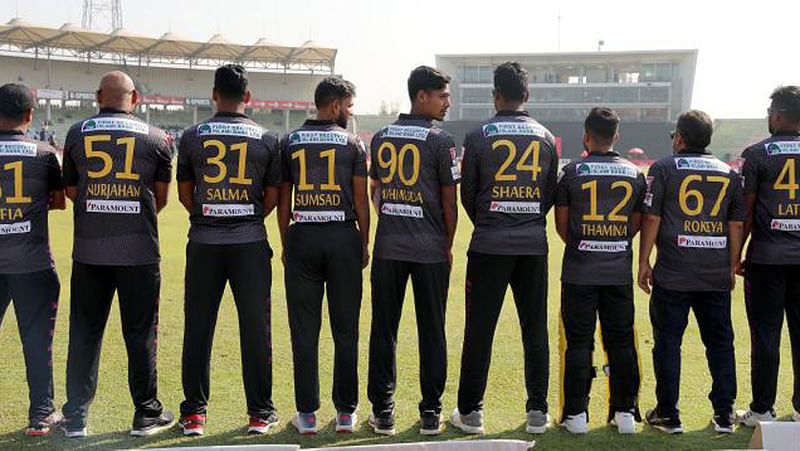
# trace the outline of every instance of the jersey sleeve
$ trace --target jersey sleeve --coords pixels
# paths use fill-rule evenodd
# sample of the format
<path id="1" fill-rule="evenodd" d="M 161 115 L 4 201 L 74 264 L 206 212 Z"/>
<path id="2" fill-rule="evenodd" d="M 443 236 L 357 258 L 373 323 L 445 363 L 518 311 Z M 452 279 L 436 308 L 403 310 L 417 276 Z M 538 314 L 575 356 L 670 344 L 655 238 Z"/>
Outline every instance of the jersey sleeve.
<path id="1" fill-rule="evenodd" d="M 360 138 L 356 137 L 353 144 L 356 153 L 356 157 L 354 160 L 353 175 L 359 177 L 367 177 L 366 152 L 366 148 L 363 142 Z"/>
<path id="2" fill-rule="evenodd" d="M 743 192 L 746 194 L 756 194 L 758 190 L 759 179 L 758 174 L 758 162 L 755 150 L 752 148 L 748 148 L 741 154 L 744 159 L 744 163 L 741 170 L 744 184 Z"/>
<path id="3" fill-rule="evenodd" d="M 185 130 L 179 142 L 178 151 L 177 174 L 177 181 L 182 182 L 195 181 L 195 175 L 191 160 L 191 143 L 194 130 Z"/>
<path id="4" fill-rule="evenodd" d="M 743 222 L 746 218 L 746 209 L 744 197 L 744 189 L 742 185 L 742 181 L 739 175 L 733 171 L 731 171 L 731 181 L 729 187 L 729 194 L 730 198 L 728 216 L 728 222 Z"/>
<path id="5" fill-rule="evenodd" d="M 267 153 L 268 160 L 263 182 L 263 186 L 279 187 L 282 183 L 282 165 L 281 154 L 278 142 L 277 136 L 267 133 L 263 138 Z"/>
<path id="6" fill-rule="evenodd" d="M 280 154 L 281 165 L 282 181 L 285 182 L 293 183 L 293 180 L 291 170 L 291 157 L 289 153 L 289 149 L 288 138 L 284 137 L 280 142 L 279 146 Z"/>
<path id="7" fill-rule="evenodd" d="M 377 132 L 373 137 L 371 141 L 370 148 L 370 158 L 369 173 L 369 177 L 373 179 L 378 179 L 377 168 L 375 164 L 377 160 L 376 157 L 378 148 L 377 145 L 377 138 L 380 133 L 381 132 Z"/>
<path id="8" fill-rule="evenodd" d="M 647 183 L 645 177 L 642 173 L 639 173 L 634 183 L 634 193 L 636 193 L 636 197 L 634 199 L 635 202 L 633 207 L 633 211 L 639 213 L 644 212 L 644 204 L 647 193 Z"/>
<path id="9" fill-rule="evenodd" d="M 644 203 L 644 213 L 660 217 L 662 215 L 663 205 L 666 188 L 666 175 L 662 166 L 658 163 L 651 166 L 648 175 L 650 179 L 647 192 Z"/>
<path id="10" fill-rule="evenodd" d="M 569 174 L 570 165 L 566 165 L 558 176 L 554 202 L 557 207 L 565 207 L 569 205 L 569 184 L 571 181 Z"/>
<path id="11" fill-rule="evenodd" d="M 458 165 L 456 159 L 456 148 L 453 139 L 448 135 L 442 134 L 439 139 L 435 141 L 437 146 L 436 153 L 438 162 L 439 178 L 440 186 L 451 186 L 459 183 L 461 179 L 460 167 Z"/>
<path id="12" fill-rule="evenodd" d="M 155 179 L 156 182 L 161 182 L 168 183 L 171 181 L 172 171 L 173 141 L 171 137 L 162 131 L 156 136 L 156 147 L 157 165 Z"/>
<path id="13" fill-rule="evenodd" d="M 59 163 L 54 153 L 50 152 L 46 154 L 47 176 L 47 186 L 48 191 L 60 191 L 64 189 L 64 183 Z"/>
<path id="14" fill-rule="evenodd" d="M 77 186 L 78 184 L 79 175 L 77 169 L 74 159 L 74 153 L 77 149 L 79 136 L 75 136 L 79 133 L 73 127 L 68 133 L 65 142 L 63 157 L 63 178 L 66 186 Z"/>
<path id="15" fill-rule="evenodd" d="M 465 136 L 461 165 L 461 202 L 466 212 L 474 224 L 477 216 L 478 167 L 476 143 L 471 135 Z"/>

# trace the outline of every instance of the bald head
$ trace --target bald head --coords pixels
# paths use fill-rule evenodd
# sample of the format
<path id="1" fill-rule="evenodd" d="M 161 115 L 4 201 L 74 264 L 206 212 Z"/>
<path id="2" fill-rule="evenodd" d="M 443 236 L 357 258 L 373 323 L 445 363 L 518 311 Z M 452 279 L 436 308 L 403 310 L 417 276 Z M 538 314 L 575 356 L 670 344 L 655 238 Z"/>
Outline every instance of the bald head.
<path id="1" fill-rule="evenodd" d="M 101 108 L 112 108 L 132 112 L 137 101 L 138 97 L 133 80 L 125 73 L 121 71 L 113 71 L 104 75 L 101 80 L 97 93 L 97 99 L 98 103 Z"/>

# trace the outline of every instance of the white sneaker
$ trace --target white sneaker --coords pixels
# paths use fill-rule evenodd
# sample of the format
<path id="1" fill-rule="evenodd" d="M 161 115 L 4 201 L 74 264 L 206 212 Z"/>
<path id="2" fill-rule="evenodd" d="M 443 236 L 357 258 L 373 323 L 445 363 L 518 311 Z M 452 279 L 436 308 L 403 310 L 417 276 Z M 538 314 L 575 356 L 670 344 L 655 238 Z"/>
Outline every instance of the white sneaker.
<path id="1" fill-rule="evenodd" d="M 792 417 L 794 422 L 800 422 L 800 412 L 796 411 L 794 411 Z"/>
<path id="2" fill-rule="evenodd" d="M 587 412 L 583 412 L 576 415 L 567 415 L 561 425 L 566 428 L 567 431 L 573 434 L 586 434 L 588 430 Z"/>
<path id="3" fill-rule="evenodd" d="M 636 428 L 634 415 L 629 412 L 624 412 L 616 411 L 612 423 L 616 425 L 619 433 L 622 434 L 632 434 L 636 432 Z"/>
<path id="4" fill-rule="evenodd" d="M 774 411 L 770 410 L 764 413 L 758 413 L 749 409 L 747 410 L 738 410 L 735 415 L 735 421 L 743 426 L 754 427 L 761 422 L 772 422 L 777 421 L 777 417 Z"/>
<path id="5" fill-rule="evenodd" d="M 451 424 L 467 434 L 484 434 L 483 417 L 482 411 L 478 410 L 472 412 L 466 415 L 462 415 L 456 407 L 452 413 L 450 419 Z"/>

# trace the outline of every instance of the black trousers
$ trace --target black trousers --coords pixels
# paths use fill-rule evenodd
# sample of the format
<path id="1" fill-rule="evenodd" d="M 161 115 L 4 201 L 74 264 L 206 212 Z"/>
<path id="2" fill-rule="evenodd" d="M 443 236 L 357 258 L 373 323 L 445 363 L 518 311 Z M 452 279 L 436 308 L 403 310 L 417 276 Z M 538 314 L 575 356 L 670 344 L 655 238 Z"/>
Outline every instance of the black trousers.
<path id="1" fill-rule="evenodd" d="M 157 397 L 157 371 L 156 358 L 159 292 L 161 279 L 158 264 L 134 266 L 101 266 L 73 262 L 71 280 L 69 345 L 67 365 L 67 401 L 62 411 L 72 425 L 85 424 L 88 414 L 88 410 L 96 392 L 99 362 L 103 336 L 115 290 L 118 295 L 123 335 L 128 356 L 128 380 L 130 392 L 137 412 L 148 417 L 160 415 L 163 408 Z"/>
<path id="2" fill-rule="evenodd" d="M 19 333 L 23 348 L 29 392 L 29 421 L 34 422 L 44 418 L 54 411 L 53 399 L 54 393 L 52 371 L 52 344 L 60 290 L 60 283 L 54 268 L 46 270 L 23 274 L 0 274 L 0 324 L 11 300 L 13 300 Z"/>
<path id="3" fill-rule="evenodd" d="M 682 292 L 670 290 L 655 286 L 650 301 L 650 312 L 654 339 L 653 358 L 656 381 L 656 393 L 659 414 L 669 417 L 679 415 L 678 405 L 681 364 L 681 346 L 683 334 L 688 323 L 688 314 L 690 309 L 694 311 L 702 339 L 706 349 L 706 356 L 712 379 L 712 386 L 709 398 L 716 413 L 727 414 L 731 412 L 736 398 L 737 387 L 733 341 L 734 337 L 731 319 L 731 299 L 730 292 Z"/>
<path id="4" fill-rule="evenodd" d="M 362 291 L 362 249 L 360 235 L 353 222 L 342 223 L 312 224 L 295 224 L 287 231 L 285 275 L 287 305 L 293 352 L 295 398 L 297 411 L 307 413 L 315 412 L 320 406 L 318 366 L 319 358 L 319 338 L 322 319 L 322 300 L 327 287 L 328 308 L 335 348 L 332 398 L 338 412 L 353 413 L 358 405 L 358 352 L 359 322 Z"/>
<path id="5" fill-rule="evenodd" d="M 227 245 L 210 245 L 188 241 L 186 252 L 185 296 L 184 307 L 185 322 L 182 357 L 182 381 L 185 400 L 180 404 L 181 415 L 205 414 L 210 392 L 210 358 L 218 311 L 226 284 L 230 283 L 238 316 L 244 387 L 249 415 L 263 416 L 275 410 L 272 399 L 271 308 L 270 292 L 271 286 L 271 261 L 272 252 L 267 241 Z"/>
<path id="6" fill-rule="evenodd" d="M 562 283 L 561 317 L 566 349 L 562 349 L 563 373 L 562 387 L 563 401 L 563 415 L 575 415 L 588 410 L 589 398 L 594 371 L 592 364 L 595 327 L 599 316 L 603 347 L 607 357 L 609 384 L 609 418 L 617 411 L 632 412 L 637 411 L 637 402 L 640 383 L 639 362 L 635 343 L 633 285 L 579 285 Z"/>
<path id="7" fill-rule="evenodd" d="M 447 369 L 445 326 L 445 316 L 450 268 L 447 262 L 428 264 L 380 259 L 373 259 L 371 276 L 372 286 L 372 318 L 370 340 L 368 396 L 373 406 L 373 413 L 379 416 L 392 412 L 395 404 L 393 398 L 396 388 L 396 347 L 398 330 L 407 283 L 411 277 L 413 288 L 420 355 L 420 381 L 422 397 L 419 407 L 420 413 L 433 411 L 438 414 L 441 410 L 440 398 L 445 388 Z"/>
<path id="8" fill-rule="evenodd" d="M 524 351 L 525 381 L 527 392 L 526 410 L 548 411 L 547 396 L 549 377 L 549 349 L 547 319 L 547 256 L 520 256 L 492 255 L 470 252 L 468 258 L 466 280 L 466 320 L 458 396 L 458 410 L 464 414 L 483 409 L 483 399 L 487 383 L 494 335 L 507 287 L 511 286 L 521 326 Z"/>
<path id="9" fill-rule="evenodd" d="M 764 265 L 748 263 L 745 274 L 745 298 L 751 336 L 751 383 L 753 395 L 753 401 L 750 406 L 753 411 L 763 413 L 773 408 L 776 397 L 780 356 L 780 344 L 784 313 L 785 313 L 791 343 L 794 378 L 794 385 L 792 401 L 794 409 L 800 413 L 800 265 Z"/>

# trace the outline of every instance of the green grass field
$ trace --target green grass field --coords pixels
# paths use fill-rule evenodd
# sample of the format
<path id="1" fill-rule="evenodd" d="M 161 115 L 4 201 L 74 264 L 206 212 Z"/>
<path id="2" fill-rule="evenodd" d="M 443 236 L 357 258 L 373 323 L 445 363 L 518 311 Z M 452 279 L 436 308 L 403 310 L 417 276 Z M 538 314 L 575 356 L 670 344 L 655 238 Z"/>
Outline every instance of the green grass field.
<path id="1" fill-rule="evenodd" d="M 211 397 L 205 437 L 185 440 L 176 429 L 148 439 L 131 439 L 128 435 L 133 413 L 127 382 L 127 360 L 120 328 L 118 306 L 113 306 L 104 342 L 97 395 L 90 411 L 89 438 L 69 441 L 59 433 L 41 439 L 27 439 L 23 436 L 28 405 L 24 365 L 14 315 L 10 307 L 0 329 L 0 376 L 0 448 L 131 448 L 135 447 L 273 443 L 297 443 L 307 447 L 405 442 L 429 440 L 418 435 L 418 348 L 412 302 L 407 298 L 398 345 L 398 434 L 392 438 L 377 437 L 363 420 L 354 435 L 339 435 L 333 432 L 334 409 L 330 400 L 333 344 L 326 318 L 320 345 L 322 406 L 317 415 L 323 430 L 317 437 L 300 437 L 289 424 L 294 407 L 291 351 L 283 283 L 283 269 L 278 259 L 273 259 L 273 320 L 274 400 L 281 418 L 280 426 L 267 436 L 247 436 L 244 429 L 247 419 L 241 376 L 237 321 L 231 296 L 227 291 L 219 315 L 213 354 Z M 556 427 L 540 437 L 524 433 L 525 396 L 520 332 L 513 303 L 505 302 L 496 336 L 485 406 L 487 438 L 537 440 L 537 448 L 604 449 L 619 448 L 677 449 L 746 448 L 752 432 L 744 427 L 728 437 L 715 434 L 709 424 L 712 411 L 707 396 L 711 383 L 696 323 L 692 318 L 684 340 L 681 403 L 685 432 L 682 436 L 668 436 L 645 426 L 634 436 L 619 436 L 614 428 L 604 425 L 606 385 L 602 378 L 595 381 L 590 410 L 590 434 L 578 438 Z M 161 294 L 159 337 L 159 379 L 161 400 L 175 412 L 182 398 L 180 366 L 183 326 L 183 278 L 188 218 L 174 195 L 160 218 L 163 284 Z M 462 211 L 455 250 L 447 321 L 449 361 L 447 389 L 442 401 L 447 415 L 455 405 L 463 334 L 465 254 L 472 228 Z M 54 371 L 57 406 L 65 402 L 65 374 L 68 339 L 70 254 L 72 242 L 71 211 L 51 214 L 51 240 L 63 286 L 54 343 Z M 558 341 L 559 281 L 563 247 L 551 226 L 549 321 L 551 358 L 550 397 L 551 415 L 557 411 L 559 374 Z M 643 410 L 655 405 L 651 350 L 653 344 L 646 295 L 636 289 L 637 323 L 643 371 L 641 406 Z M 739 407 L 746 407 L 749 400 L 749 337 L 740 282 L 734 294 L 733 320 L 736 337 Z M 368 276 L 365 271 L 365 295 L 361 312 L 360 417 L 366 421 L 370 408 L 366 395 L 366 382 L 370 310 Z M 791 414 L 791 360 L 788 336 L 784 333 L 777 411 L 784 420 Z M 274 215 L 267 219 L 270 241 L 277 255 L 280 249 Z M 448 425 L 446 432 L 434 440 L 461 439 L 465 437 Z M 594 364 L 601 364 L 602 356 L 598 348 Z"/>

